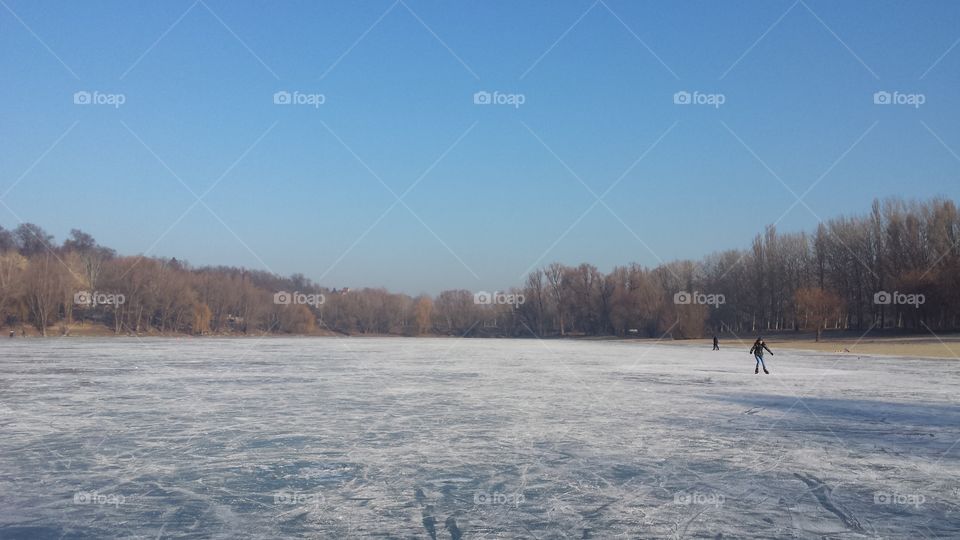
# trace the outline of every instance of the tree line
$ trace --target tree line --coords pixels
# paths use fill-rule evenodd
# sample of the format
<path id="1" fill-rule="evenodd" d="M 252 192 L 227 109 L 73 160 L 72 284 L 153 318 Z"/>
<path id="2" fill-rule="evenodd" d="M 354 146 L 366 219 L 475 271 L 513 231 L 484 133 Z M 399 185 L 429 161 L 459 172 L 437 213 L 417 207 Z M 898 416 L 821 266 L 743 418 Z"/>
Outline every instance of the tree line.
<path id="1" fill-rule="evenodd" d="M 617 266 L 607 274 L 586 263 L 575 266 L 553 263 L 531 272 L 521 285 L 494 295 L 464 290 L 448 290 L 435 295 L 412 296 L 374 287 L 356 290 L 325 288 L 299 273 L 286 278 L 263 271 L 223 266 L 196 268 L 174 258 L 122 256 L 76 228 L 61 245 L 39 226 L 25 222 L 11 231 L 0 227 L 0 321 L 10 330 L 31 326 L 43 335 L 68 334 L 79 325 L 100 325 L 117 334 L 173 333 L 206 334 L 315 334 L 319 333 L 486 336 L 621 336 L 690 338 L 712 333 L 750 334 L 773 331 L 859 330 L 945 331 L 960 328 L 960 255 L 960 216 L 953 201 L 937 198 L 928 201 L 876 200 L 866 215 L 844 216 L 820 223 L 815 231 L 781 234 L 772 226 L 756 236 L 748 248 L 713 253 L 697 261 L 675 261 L 650 268 L 636 264 Z"/>

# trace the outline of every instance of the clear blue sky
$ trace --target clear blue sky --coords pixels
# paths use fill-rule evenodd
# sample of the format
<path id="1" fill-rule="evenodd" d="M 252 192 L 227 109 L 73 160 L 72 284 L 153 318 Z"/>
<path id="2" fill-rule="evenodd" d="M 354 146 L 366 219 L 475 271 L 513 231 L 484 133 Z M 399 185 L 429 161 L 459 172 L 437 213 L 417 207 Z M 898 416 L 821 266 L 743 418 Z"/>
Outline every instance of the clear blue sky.
<path id="1" fill-rule="evenodd" d="M 22 219 L 39 224 L 62 240 L 71 227 L 81 228 L 123 254 L 149 253 L 186 259 L 195 265 L 226 264 L 305 274 L 329 286 L 381 286 L 414 294 L 451 288 L 490 289 L 515 285 L 532 264 L 591 262 L 606 272 L 617 264 L 700 257 L 715 250 L 745 246 L 768 223 L 784 231 L 812 230 L 820 218 L 867 211 L 873 197 L 960 197 L 960 45 L 960 4 L 952 1 L 912 2 L 865 1 L 631 2 L 444 2 L 423 0 L 351 2 L 62 2 L 2 0 L 0 4 L 0 224 L 11 229 Z M 273 93 L 282 90 L 325 96 L 322 106 L 274 105 Z M 924 94 L 922 106 L 874 104 L 874 91 Z M 124 94 L 122 106 L 73 104 L 76 91 Z M 476 91 L 524 94 L 522 106 L 473 104 Z M 676 105 L 677 91 L 723 94 L 723 105 Z M 589 207 L 616 182 L 601 203 Z"/>

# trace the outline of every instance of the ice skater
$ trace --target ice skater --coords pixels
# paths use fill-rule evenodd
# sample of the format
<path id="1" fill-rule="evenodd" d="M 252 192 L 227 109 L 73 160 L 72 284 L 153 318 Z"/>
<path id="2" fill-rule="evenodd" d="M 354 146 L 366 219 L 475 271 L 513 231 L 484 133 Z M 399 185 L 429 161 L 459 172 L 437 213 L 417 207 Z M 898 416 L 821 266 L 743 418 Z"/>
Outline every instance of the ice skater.
<path id="1" fill-rule="evenodd" d="M 719 347 L 719 343 L 718 338 L 715 334 L 713 337 L 713 350 L 716 351 L 720 350 Z"/>
<path id="2" fill-rule="evenodd" d="M 764 349 L 772 355 L 774 354 L 767 346 L 760 336 L 758 337 L 748 353 L 754 354 L 756 361 L 755 374 L 758 374 L 761 366 L 763 366 L 763 370 L 765 374 L 769 374 L 769 372 L 765 366 L 763 355 L 763 351 Z"/>

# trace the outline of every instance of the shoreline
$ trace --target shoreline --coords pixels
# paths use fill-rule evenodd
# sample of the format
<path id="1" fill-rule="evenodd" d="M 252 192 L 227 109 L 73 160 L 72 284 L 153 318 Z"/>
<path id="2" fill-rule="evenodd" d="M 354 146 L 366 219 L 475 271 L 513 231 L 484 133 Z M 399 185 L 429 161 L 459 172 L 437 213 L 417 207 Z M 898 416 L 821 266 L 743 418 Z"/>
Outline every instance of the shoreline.
<path id="1" fill-rule="evenodd" d="M 838 338 L 834 337 L 822 338 L 818 343 L 814 338 L 770 336 L 764 339 L 775 353 L 779 349 L 793 351 L 852 357 L 904 357 L 943 360 L 960 360 L 960 334 L 949 334 L 942 336 L 890 336 L 862 338 Z M 712 339 L 692 339 L 688 340 L 664 341 L 664 343 L 677 346 L 692 346 L 712 348 Z M 732 347 L 741 347 L 746 354 L 753 340 L 720 339 L 720 351 Z"/>
<path id="2" fill-rule="evenodd" d="M 941 336 L 919 335 L 876 336 L 863 338 L 851 337 L 822 337 L 818 343 L 813 336 L 800 335 L 780 336 L 771 333 L 765 340 L 774 349 L 852 357 L 903 357 L 942 360 L 960 360 L 960 333 Z M 184 339 L 259 339 L 282 338 L 395 338 L 457 339 L 463 336 L 429 334 L 416 336 L 409 336 L 397 334 L 345 334 L 329 331 L 306 334 L 249 334 L 227 333 L 198 335 L 154 332 L 137 334 L 130 333 L 116 334 L 108 328 L 82 327 L 72 327 L 67 334 L 61 334 L 58 329 L 51 329 L 45 339 L 73 338 L 77 339 L 120 338 L 134 339 L 149 338 Z M 495 340 L 514 339 L 521 340 L 540 339 L 548 341 L 603 341 L 711 349 L 713 343 L 711 338 L 669 339 L 605 336 L 586 336 L 512 337 L 478 336 L 470 339 L 490 339 Z M 26 335 L 22 336 L 19 329 L 4 328 L 0 339 L 29 339 L 43 338 L 35 328 L 29 328 Z M 752 339 L 720 338 L 720 351 L 741 347 L 745 353 L 752 343 Z M 12 329 L 17 333 L 12 337 L 6 337 Z"/>

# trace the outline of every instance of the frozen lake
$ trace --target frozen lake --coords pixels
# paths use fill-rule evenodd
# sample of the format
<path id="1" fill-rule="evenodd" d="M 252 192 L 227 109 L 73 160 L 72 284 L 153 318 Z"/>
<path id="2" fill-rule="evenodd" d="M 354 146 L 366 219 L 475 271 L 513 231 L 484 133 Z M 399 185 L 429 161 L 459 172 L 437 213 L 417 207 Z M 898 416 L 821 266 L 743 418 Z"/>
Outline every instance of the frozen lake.
<path id="1" fill-rule="evenodd" d="M 960 538 L 960 362 L 910 359 L 835 357 L 781 350 L 768 359 L 772 375 L 754 375 L 752 358 L 743 347 L 718 351 L 620 342 L 376 338 L 158 339 L 18 339 L 0 341 L 0 538 L 447 538 Z"/>

